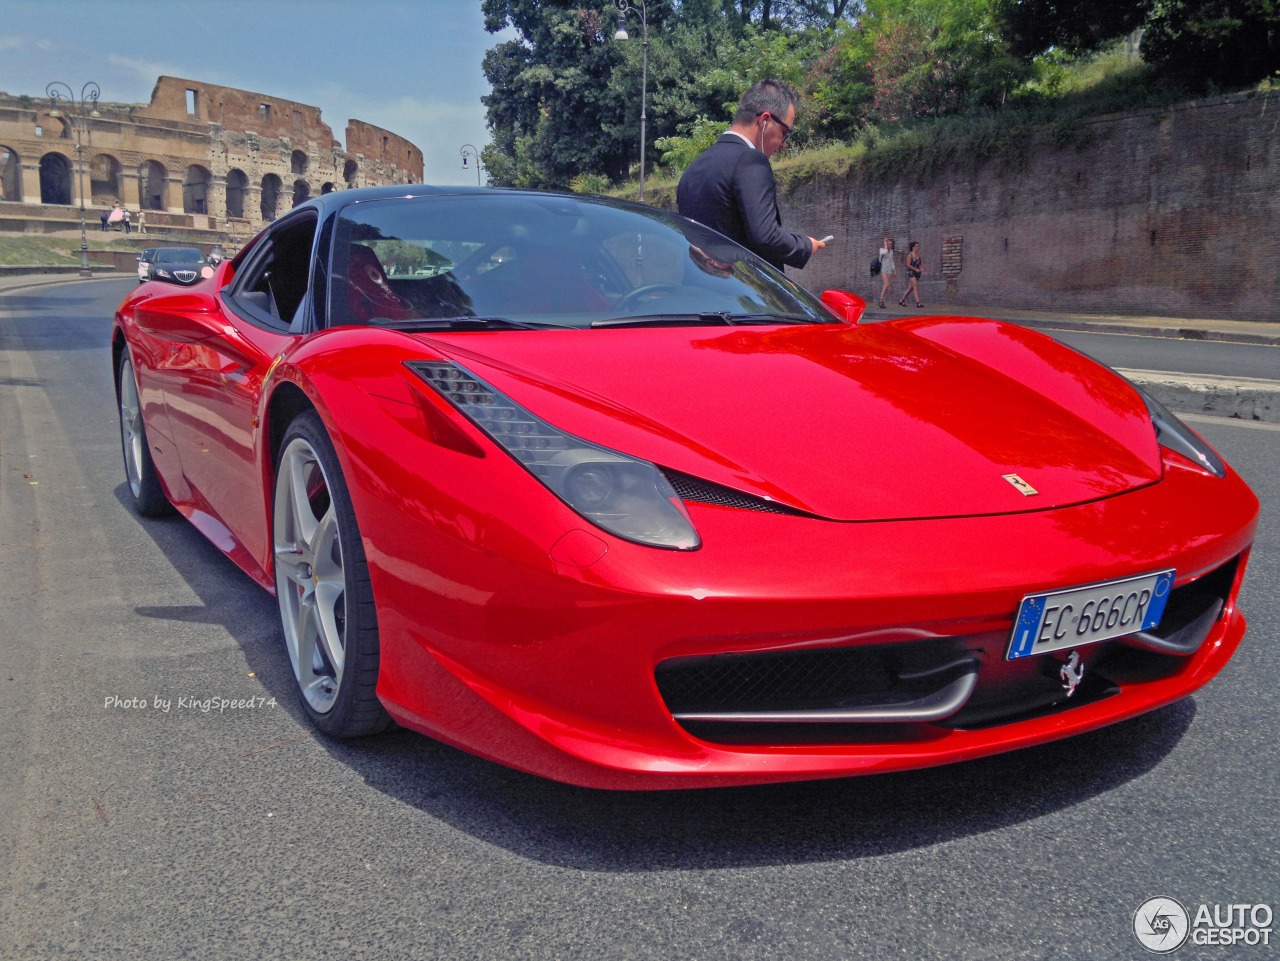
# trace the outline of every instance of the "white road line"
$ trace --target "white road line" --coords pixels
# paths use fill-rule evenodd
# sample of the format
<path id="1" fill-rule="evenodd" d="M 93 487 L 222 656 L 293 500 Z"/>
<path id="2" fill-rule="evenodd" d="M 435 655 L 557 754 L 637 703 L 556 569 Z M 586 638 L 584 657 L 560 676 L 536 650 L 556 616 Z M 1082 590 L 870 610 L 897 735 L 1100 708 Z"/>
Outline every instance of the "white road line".
<path id="1" fill-rule="evenodd" d="M 1280 424 L 1257 421 L 1248 421 L 1241 419 L 1183 412 L 1178 412 L 1177 416 L 1183 420 L 1223 426 L 1228 426 L 1267 431 L 1280 431 Z"/>

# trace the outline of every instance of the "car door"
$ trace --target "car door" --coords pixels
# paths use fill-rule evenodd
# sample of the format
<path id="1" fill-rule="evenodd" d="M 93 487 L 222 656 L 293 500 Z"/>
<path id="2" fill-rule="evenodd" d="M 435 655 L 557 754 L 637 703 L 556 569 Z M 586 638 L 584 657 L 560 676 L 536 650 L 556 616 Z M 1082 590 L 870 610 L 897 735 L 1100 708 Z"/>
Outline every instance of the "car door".
<path id="1" fill-rule="evenodd" d="M 264 571 L 270 554 L 263 473 L 258 442 L 258 415 L 265 378 L 276 357 L 300 336 L 301 320 L 310 305 L 309 287 L 316 221 L 315 211 L 304 211 L 278 222 L 237 268 L 236 275 L 217 295 L 220 329 L 207 339 L 176 345 L 170 363 L 166 400 L 185 476 L 197 506 L 191 518 L 213 541 L 252 570 Z"/>

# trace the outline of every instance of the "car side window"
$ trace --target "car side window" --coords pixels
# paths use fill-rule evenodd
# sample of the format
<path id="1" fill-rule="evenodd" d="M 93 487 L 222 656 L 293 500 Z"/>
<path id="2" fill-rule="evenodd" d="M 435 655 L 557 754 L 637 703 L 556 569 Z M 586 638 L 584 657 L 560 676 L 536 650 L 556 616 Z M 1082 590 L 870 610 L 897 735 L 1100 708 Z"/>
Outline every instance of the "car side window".
<path id="1" fill-rule="evenodd" d="M 306 328 L 307 295 L 311 279 L 312 256 L 317 217 L 313 214 L 298 217 L 272 230 L 248 259 L 231 295 L 232 302 L 251 315 L 251 319 L 274 326 L 283 326 L 300 331 Z"/>

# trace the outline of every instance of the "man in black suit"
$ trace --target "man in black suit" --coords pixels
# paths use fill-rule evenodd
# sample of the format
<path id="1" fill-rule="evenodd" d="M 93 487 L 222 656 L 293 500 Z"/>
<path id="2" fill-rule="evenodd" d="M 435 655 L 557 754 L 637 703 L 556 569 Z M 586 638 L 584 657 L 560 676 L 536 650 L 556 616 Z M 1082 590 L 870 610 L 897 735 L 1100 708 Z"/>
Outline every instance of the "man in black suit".
<path id="1" fill-rule="evenodd" d="M 775 180 L 769 158 L 784 146 L 794 123 L 798 96 L 792 87 L 778 80 L 764 79 L 744 93 L 730 129 L 687 167 L 676 190 L 679 212 L 730 237 L 780 269 L 787 265 L 802 269 L 814 252 L 826 246 L 822 240 L 783 230 L 777 204 Z"/>

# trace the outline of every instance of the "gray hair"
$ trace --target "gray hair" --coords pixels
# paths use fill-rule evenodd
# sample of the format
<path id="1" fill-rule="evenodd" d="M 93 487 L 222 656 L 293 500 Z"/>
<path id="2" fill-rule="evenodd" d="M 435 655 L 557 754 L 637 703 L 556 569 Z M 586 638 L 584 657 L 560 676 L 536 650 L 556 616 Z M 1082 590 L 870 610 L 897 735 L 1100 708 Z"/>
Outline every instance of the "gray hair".
<path id="1" fill-rule="evenodd" d="M 778 119 L 784 119 L 788 108 L 798 105 L 799 97 L 794 88 L 781 80 L 767 78 L 759 81 L 743 94 L 734 118 L 734 124 L 750 122 L 765 112 Z"/>

